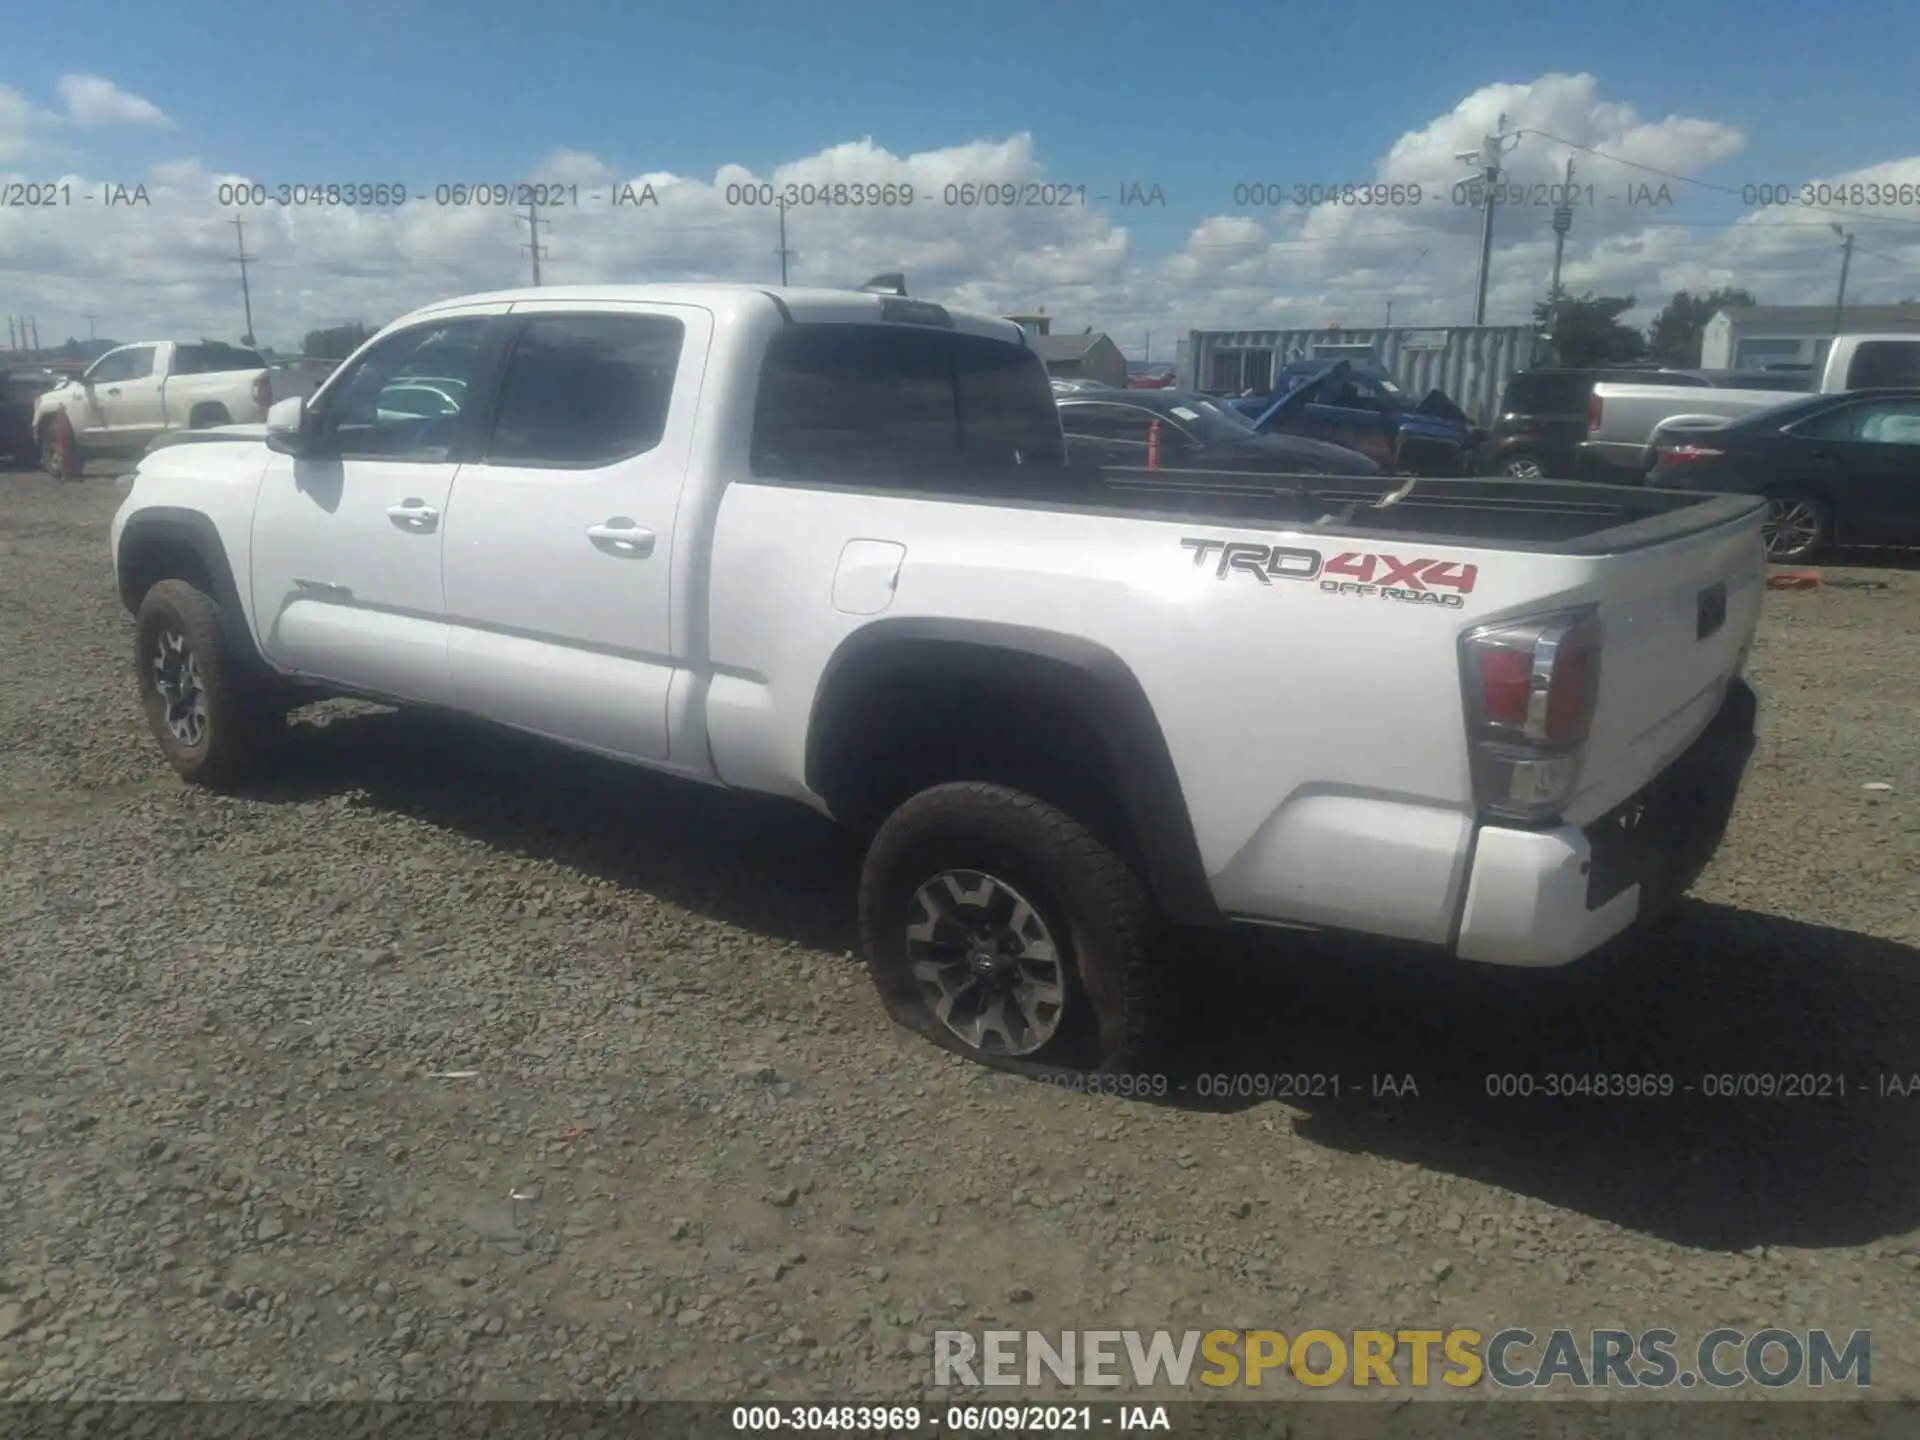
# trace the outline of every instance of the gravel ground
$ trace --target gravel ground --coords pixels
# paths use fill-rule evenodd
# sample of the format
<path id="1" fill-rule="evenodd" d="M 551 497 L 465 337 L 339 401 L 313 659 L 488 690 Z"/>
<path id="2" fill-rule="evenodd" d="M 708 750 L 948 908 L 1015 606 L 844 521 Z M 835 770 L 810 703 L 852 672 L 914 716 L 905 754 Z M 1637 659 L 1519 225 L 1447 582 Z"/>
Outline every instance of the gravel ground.
<path id="1" fill-rule="evenodd" d="M 105 535 L 113 486 L 0 478 L 0 969 L 13 1011 L 0 1041 L 0 1398 L 505 1396 L 857 1398 L 919 1395 L 935 1328 L 1501 1325 L 1872 1328 L 1875 1393 L 1913 1395 L 1920 1380 L 1920 1100 L 1879 1095 L 1880 1076 L 1920 1073 L 1920 825 L 1920 572 L 1859 569 L 1887 587 L 1774 595 L 1753 667 L 1766 699 L 1765 736 L 1726 846 L 1669 932 L 1585 979 L 1607 1064 L 1668 1073 L 1844 1072 L 1847 1099 L 1490 1100 L 1482 1077 L 1552 1064 L 1565 977 L 1464 977 L 1423 957 L 1337 944 L 1207 943 L 1188 947 L 1200 993 L 1169 1103 L 1073 1095 L 966 1066 L 888 1024 L 851 950 L 854 853 L 819 821 L 421 717 L 340 704 L 305 712 L 283 772 L 251 798 L 218 799 L 178 784 L 140 724 L 129 676 L 130 624 L 109 590 Z M 1337 1073 L 1340 1101 L 1201 1100 L 1197 1073 Z M 1410 1076 L 1417 1093 L 1374 1096 L 1370 1075 Z"/>

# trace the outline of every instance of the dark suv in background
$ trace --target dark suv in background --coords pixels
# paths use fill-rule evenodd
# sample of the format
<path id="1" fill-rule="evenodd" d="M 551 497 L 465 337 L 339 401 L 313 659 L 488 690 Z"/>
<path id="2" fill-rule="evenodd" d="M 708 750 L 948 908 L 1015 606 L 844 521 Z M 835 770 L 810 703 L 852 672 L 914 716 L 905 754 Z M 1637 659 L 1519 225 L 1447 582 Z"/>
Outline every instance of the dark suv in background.
<path id="1" fill-rule="evenodd" d="M 37 466 L 39 462 L 39 446 L 32 429 L 32 417 L 38 397 L 62 383 L 59 376 L 38 367 L 9 371 L 5 364 L 0 364 L 0 469 L 10 463 L 23 467 Z"/>
<path id="2" fill-rule="evenodd" d="M 1593 385 L 1602 381 L 1708 388 L 1712 383 L 1701 374 L 1651 367 L 1622 366 L 1598 368 L 1563 368 L 1526 371 L 1513 375 L 1502 396 L 1497 417 L 1479 458 L 1480 473 L 1518 478 L 1577 478 L 1584 473 L 1578 447 L 1587 437 L 1589 403 Z"/>
<path id="3" fill-rule="evenodd" d="M 1479 456 L 1479 473 L 1517 478 L 1595 478 L 1579 449 L 1587 437 L 1592 387 L 1599 382 L 1669 385 L 1680 388 L 1740 388 L 1778 390 L 1784 394 L 1805 393 L 1812 381 L 1802 366 L 1774 373 L 1644 366 L 1560 368 L 1520 372 L 1511 378 L 1501 400 L 1497 420 Z"/>

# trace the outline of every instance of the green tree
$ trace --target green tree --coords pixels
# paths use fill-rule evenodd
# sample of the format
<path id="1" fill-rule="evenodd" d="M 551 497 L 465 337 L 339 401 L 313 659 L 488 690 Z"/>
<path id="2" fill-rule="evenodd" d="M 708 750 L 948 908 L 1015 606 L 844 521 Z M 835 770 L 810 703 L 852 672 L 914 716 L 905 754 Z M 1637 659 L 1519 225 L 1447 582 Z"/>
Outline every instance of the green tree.
<path id="1" fill-rule="evenodd" d="M 1752 307 L 1757 303 L 1751 293 L 1736 287 L 1720 287 L 1696 296 L 1685 290 L 1676 293 L 1654 319 L 1648 331 L 1652 358 L 1667 366 L 1696 367 L 1700 365 L 1704 327 L 1720 310 L 1732 307 Z"/>
<path id="2" fill-rule="evenodd" d="M 1556 302 L 1542 302 L 1535 305 L 1535 323 L 1547 333 L 1565 366 L 1576 367 L 1637 361 L 1646 357 L 1647 339 L 1640 331 L 1620 322 L 1619 317 L 1635 307 L 1636 297 L 1596 296 L 1590 292 L 1579 297 L 1563 296 Z"/>
<path id="3" fill-rule="evenodd" d="M 304 355 L 309 358 L 344 360 L 376 331 L 363 322 L 351 322 L 346 324 L 310 331 L 305 336 L 302 349 Z"/>

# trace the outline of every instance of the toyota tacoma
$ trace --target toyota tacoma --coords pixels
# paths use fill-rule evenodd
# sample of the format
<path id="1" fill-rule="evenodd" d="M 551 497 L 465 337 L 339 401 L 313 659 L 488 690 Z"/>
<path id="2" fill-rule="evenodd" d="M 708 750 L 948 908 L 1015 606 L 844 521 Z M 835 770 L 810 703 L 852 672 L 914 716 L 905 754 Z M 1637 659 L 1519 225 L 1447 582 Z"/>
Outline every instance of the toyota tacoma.
<path id="1" fill-rule="evenodd" d="M 964 1055 L 1013 1068 L 1137 1068 L 1177 1015 L 1183 928 L 1250 924 L 1360 932 L 1428 946 L 1437 958 L 1511 966 L 1564 966 L 1662 911 L 1718 845 L 1753 741 L 1756 698 L 1741 676 L 1764 595 L 1758 500 L 1541 482 L 1179 472 L 1069 464 L 1045 367 L 1013 323 L 900 296 L 744 286 L 546 287 L 452 300 L 406 315 L 361 347 L 311 398 L 276 404 L 263 432 L 156 450 L 143 459 L 110 531 L 118 593 L 133 620 L 138 696 L 162 753 L 191 782 L 241 788 L 268 759 L 290 708 L 323 694 L 442 708 L 623 762 L 808 805 L 866 837 L 857 904 L 865 959 L 893 1017 Z M 432 375 L 450 407 L 398 404 Z"/>

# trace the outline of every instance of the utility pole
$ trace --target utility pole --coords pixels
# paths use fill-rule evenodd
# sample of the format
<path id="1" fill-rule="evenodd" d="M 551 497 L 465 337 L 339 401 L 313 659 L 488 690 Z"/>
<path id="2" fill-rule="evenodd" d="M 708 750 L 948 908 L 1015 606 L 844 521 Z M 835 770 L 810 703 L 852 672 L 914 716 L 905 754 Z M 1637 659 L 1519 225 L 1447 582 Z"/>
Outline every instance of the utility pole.
<path id="1" fill-rule="evenodd" d="M 542 283 L 540 261 L 547 251 L 539 242 L 539 227 L 544 225 L 550 228 L 551 222 L 539 218 L 535 204 L 529 199 L 525 215 L 516 215 L 515 220 L 529 224 L 530 241 L 521 247 L 531 255 L 532 284 L 538 288 Z"/>
<path id="2" fill-rule="evenodd" d="M 1392 320 L 1393 299 L 1390 297 L 1385 300 L 1385 328 L 1391 328 Z"/>
<path id="3" fill-rule="evenodd" d="M 31 316 L 26 318 L 26 323 L 30 331 L 30 342 L 28 348 L 31 353 L 38 354 L 40 349 L 37 326 L 37 316 Z"/>
<path id="4" fill-rule="evenodd" d="M 1552 227 L 1556 235 L 1554 261 L 1550 291 L 1550 307 L 1557 320 L 1558 308 L 1562 292 L 1561 285 L 1562 263 L 1565 243 L 1573 218 L 1572 196 L 1573 190 L 1574 158 L 1570 155 L 1567 160 L 1563 193 L 1564 203 L 1553 210 Z"/>
<path id="5" fill-rule="evenodd" d="M 1842 333 L 1844 302 L 1851 258 L 1856 238 L 1851 231 L 1843 229 L 1839 224 L 1830 222 L 1832 230 L 1842 238 L 1842 263 L 1835 303 L 1833 328 L 1836 337 Z"/>
<path id="6" fill-rule="evenodd" d="M 1503 112 L 1498 118 L 1497 133 L 1484 137 L 1480 151 L 1460 153 L 1457 158 L 1479 169 L 1481 182 L 1485 188 L 1483 198 L 1485 207 L 1474 317 L 1474 326 L 1484 325 L 1487 292 L 1489 286 L 1495 210 L 1495 190 L 1501 171 L 1500 161 L 1508 146 L 1508 138 L 1519 139 L 1507 135 L 1507 117 Z"/>
<path id="7" fill-rule="evenodd" d="M 8 333 L 8 347 L 10 351 L 18 351 L 21 347 L 16 338 L 16 330 L 15 317 L 9 313 L 7 317 Z"/>
<path id="8" fill-rule="evenodd" d="M 253 320 L 251 313 L 250 286 L 247 265 L 258 258 L 247 254 L 244 243 L 244 222 L 237 217 L 229 222 L 236 228 L 237 242 L 237 254 L 233 263 L 239 264 L 242 285 L 246 327 L 243 343 L 249 346 L 255 345 Z"/>
<path id="9" fill-rule="evenodd" d="M 788 263 L 793 253 L 787 248 L 786 225 L 786 204 L 783 196 L 777 202 L 779 229 L 779 245 L 775 253 L 779 257 L 781 268 L 781 284 L 784 289 L 788 284 Z"/>
<path id="10" fill-rule="evenodd" d="M 95 323 L 99 317 L 96 313 L 82 312 L 80 316 L 88 322 L 89 330 L 89 342 L 93 341 L 96 337 Z"/>

